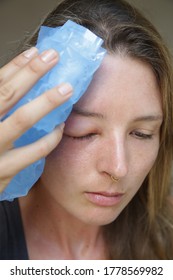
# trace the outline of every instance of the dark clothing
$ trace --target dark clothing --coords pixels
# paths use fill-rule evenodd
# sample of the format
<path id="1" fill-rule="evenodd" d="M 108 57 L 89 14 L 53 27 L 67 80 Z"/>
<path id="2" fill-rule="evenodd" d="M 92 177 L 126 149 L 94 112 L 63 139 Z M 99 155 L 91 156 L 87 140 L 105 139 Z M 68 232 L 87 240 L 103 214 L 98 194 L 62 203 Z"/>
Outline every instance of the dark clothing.
<path id="1" fill-rule="evenodd" d="M 6 201 L 0 202 L 0 260 L 28 260 L 28 256 L 25 238 L 24 233 L 21 216 L 18 200 L 16 198 L 14 201 L 10 202 Z"/>

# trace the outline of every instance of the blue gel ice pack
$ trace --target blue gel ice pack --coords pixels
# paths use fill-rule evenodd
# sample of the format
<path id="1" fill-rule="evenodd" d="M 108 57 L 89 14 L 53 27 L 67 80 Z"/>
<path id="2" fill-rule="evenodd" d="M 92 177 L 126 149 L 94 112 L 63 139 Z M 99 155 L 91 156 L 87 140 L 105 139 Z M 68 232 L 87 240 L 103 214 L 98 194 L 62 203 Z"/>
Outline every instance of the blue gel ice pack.
<path id="1" fill-rule="evenodd" d="M 48 49 L 52 48 L 58 51 L 60 58 L 58 64 L 39 80 L 31 90 L 16 104 L 4 118 L 4 119 L 13 113 L 16 109 L 37 97 L 46 91 L 58 85 L 63 82 L 68 82 L 73 86 L 74 92 L 72 97 L 62 105 L 54 110 L 38 122 L 17 140 L 14 144 L 15 147 L 21 147 L 34 142 L 53 130 L 56 126 L 65 121 L 71 112 L 73 104 L 75 104 L 84 93 L 89 85 L 93 77 L 93 75 L 100 65 L 107 51 L 101 47 L 103 40 L 86 28 L 69 20 L 62 26 L 54 28 L 43 26 L 40 29 L 36 46 L 40 53 Z M 14 198 L 26 195 L 30 189 L 39 178 L 44 170 L 45 158 L 42 159 L 29 166 L 17 174 L 6 188 L 0 195 L 0 200 L 13 200 Z"/>

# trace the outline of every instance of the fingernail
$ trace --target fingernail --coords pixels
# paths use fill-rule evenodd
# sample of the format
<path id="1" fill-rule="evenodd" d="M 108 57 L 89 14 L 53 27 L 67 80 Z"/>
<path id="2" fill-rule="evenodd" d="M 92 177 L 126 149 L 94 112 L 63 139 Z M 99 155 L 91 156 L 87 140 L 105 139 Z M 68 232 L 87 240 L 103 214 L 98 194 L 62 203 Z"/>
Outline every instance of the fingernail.
<path id="1" fill-rule="evenodd" d="M 68 83 L 63 83 L 65 84 L 60 85 L 58 88 L 59 93 L 63 96 L 67 95 L 73 91 L 73 90 L 72 86 Z"/>
<path id="2" fill-rule="evenodd" d="M 31 47 L 31 48 L 23 52 L 23 54 L 26 58 L 30 59 L 33 58 L 37 53 L 38 55 L 38 49 L 35 47 Z"/>
<path id="3" fill-rule="evenodd" d="M 43 62 L 48 63 L 52 61 L 56 58 L 58 57 L 58 56 L 57 52 L 53 49 L 49 49 L 51 50 L 47 50 L 43 52 L 40 56 Z"/>

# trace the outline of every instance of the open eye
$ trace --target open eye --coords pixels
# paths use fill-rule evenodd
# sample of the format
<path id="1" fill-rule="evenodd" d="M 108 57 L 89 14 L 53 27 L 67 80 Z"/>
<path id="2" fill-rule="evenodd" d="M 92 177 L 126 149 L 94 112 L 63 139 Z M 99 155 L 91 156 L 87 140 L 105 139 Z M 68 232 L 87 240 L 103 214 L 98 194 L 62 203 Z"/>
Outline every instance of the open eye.
<path id="1" fill-rule="evenodd" d="M 130 133 L 132 135 L 136 138 L 141 140 L 145 140 L 152 139 L 153 135 L 154 134 L 149 134 L 138 131 L 134 131 Z"/>

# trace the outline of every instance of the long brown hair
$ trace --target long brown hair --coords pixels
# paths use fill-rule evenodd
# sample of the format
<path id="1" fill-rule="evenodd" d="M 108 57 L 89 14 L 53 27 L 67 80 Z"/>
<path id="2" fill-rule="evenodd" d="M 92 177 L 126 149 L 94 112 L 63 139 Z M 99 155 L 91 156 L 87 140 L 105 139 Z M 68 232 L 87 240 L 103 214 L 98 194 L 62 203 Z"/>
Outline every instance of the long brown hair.
<path id="1" fill-rule="evenodd" d="M 173 80 L 170 55 L 160 36 L 151 23 L 147 20 L 132 6 L 122 0 L 67 0 L 63 1 L 59 1 L 57 6 L 46 18 L 42 24 L 53 27 L 62 25 L 69 19 L 70 19 L 88 28 L 104 40 L 104 47 L 110 52 L 137 58 L 148 63 L 152 68 L 158 82 L 161 94 L 163 109 L 164 120 L 161 128 L 159 153 L 154 165 L 146 178 L 137 194 L 119 216 L 113 223 L 104 227 L 105 231 L 105 236 L 108 246 L 110 254 L 110 258 L 115 259 L 173 259 L 173 221 L 172 208 L 169 200 L 170 192 L 170 185 L 171 169 L 173 153 Z M 37 37 L 37 31 L 27 43 L 34 45 Z"/>

